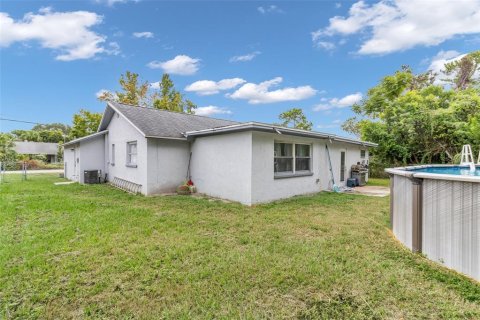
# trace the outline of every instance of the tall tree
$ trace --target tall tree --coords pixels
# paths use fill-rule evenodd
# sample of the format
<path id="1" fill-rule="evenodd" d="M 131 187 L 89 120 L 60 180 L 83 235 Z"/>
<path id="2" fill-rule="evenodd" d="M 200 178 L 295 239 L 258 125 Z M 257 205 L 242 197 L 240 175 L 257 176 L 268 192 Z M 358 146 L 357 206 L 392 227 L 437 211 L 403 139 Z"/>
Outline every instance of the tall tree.
<path id="1" fill-rule="evenodd" d="M 480 72 L 480 51 L 476 51 L 466 55 L 460 59 L 449 63 L 445 64 L 445 69 L 443 73 L 448 76 L 452 76 L 454 78 L 448 78 L 444 80 L 452 83 L 457 90 L 463 90 L 473 86 L 479 83 L 479 79 L 475 76 Z"/>
<path id="2" fill-rule="evenodd" d="M 103 92 L 98 99 L 102 101 L 115 101 L 126 104 L 146 106 L 149 102 L 148 97 L 149 83 L 146 81 L 141 81 L 138 74 L 128 71 L 120 76 L 119 83 L 122 90 L 114 93 L 107 91 Z"/>
<path id="3" fill-rule="evenodd" d="M 349 119 L 344 123 L 343 128 L 351 133 L 359 134 L 362 139 L 378 143 L 379 147 L 374 150 L 374 163 L 384 166 L 438 162 L 436 163 L 454 162 L 463 144 L 476 142 L 480 138 L 477 133 L 480 116 L 480 88 L 470 85 L 478 81 L 478 77 L 474 74 L 467 87 L 461 85 L 455 86 L 455 90 L 435 84 L 435 77 L 430 74 L 414 75 L 409 67 L 404 67 L 394 74 L 384 77 L 379 84 L 368 91 L 367 96 L 360 104 L 355 105 L 351 108 L 357 115 L 353 118 Z"/>
<path id="4" fill-rule="evenodd" d="M 114 93 L 106 91 L 99 97 L 99 100 L 104 101 L 116 101 L 122 103 L 134 105 L 147 106 L 151 105 L 155 108 L 160 109 L 178 112 L 193 113 L 196 106 L 193 102 L 185 98 L 180 92 L 175 89 L 173 82 L 168 74 L 163 74 L 161 81 L 158 84 L 158 89 L 152 87 L 150 83 L 146 81 L 140 81 L 139 74 L 128 71 L 123 76 L 122 74 L 119 82 L 122 90 Z"/>
<path id="5" fill-rule="evenodd" d="M 279 119 L 283 121 L 280 125 L 287 127 L 291 127 L 299 129 L 308 130 L 312 130 L 312 126 L 313 126 L 312 122 L 309 121 L 303 112 L 303 110 L 299 108 L 293 108 L 284 112 L 279 115 Z"/>
<path id="6" fill-rule="evenodd" d="M 152 94 L 153 106 L 154 108 L 179 112 L 189 113 L 193 113 L 196 106 L 191 100 L 185 99 L 181 93 L 175 89 L 173 82 L 168 74 L 163 74 L 161 81 L 159 83 L 159 89 Z"/>
<path id="7" fill-rule="evenodd" d="M 97 132 L 102 117 L 102 113 L 96 113 L 88 111 L 82 108 L 78 113 L 73 116 L 73 125 L 70 133 L 69 140 L 74 139 L 89 135 Z"/>

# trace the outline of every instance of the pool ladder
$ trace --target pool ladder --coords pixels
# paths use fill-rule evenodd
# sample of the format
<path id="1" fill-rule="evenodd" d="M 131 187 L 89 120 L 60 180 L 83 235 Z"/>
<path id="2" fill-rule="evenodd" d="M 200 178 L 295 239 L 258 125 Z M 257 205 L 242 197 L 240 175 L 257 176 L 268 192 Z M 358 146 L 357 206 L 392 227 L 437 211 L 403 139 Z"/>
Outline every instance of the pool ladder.
<path id="1" fill-rule="evenodd" d="M 474 162 L 472 150 L 470 145 L 468 143 L 467 145 L 463 145 L 461 156 L 461 160 L 460 165 L 470 166 L 470 171 L 473 172 L 476 170 L 475 162 Z M 480 152 L 478 162 L 480 165 Z"/>

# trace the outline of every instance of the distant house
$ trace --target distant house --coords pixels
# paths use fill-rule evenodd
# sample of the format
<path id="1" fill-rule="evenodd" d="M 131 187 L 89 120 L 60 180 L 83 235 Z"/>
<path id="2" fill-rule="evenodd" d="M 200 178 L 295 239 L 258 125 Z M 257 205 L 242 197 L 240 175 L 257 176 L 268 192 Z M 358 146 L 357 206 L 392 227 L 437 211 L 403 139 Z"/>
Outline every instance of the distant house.
<path id="1" fill-rule="evenodd" d="M 84 172 L 88 170 L 101 170 L 103 177 L 110 181 L 119 181 L 125 185 L 136 185 L 141 193 L 150 195 L 174 191 L 178 185 L 190 177 L 200 193 L 235 201 L 250 205 L 298 195 L 317 192 L 331 188 L 330 160 L 336 185 L 345 185 L 350 167 L 358 162 L 368 162 L 369 148 L 376 144 L 337 136 L 332 134 L 295 129 L 257 122 L 238 122 L 109 102 L 106 108 L 97 133 L 66 143 L 64 149 L 65 176 L 69 179 L 84 183 Z"/>
<path id="2" fill-rule="evenodd" d="M 14 148 L 17 154 L 31 155 L 46 155 L 48 163 L 57 163 L 58 143 L 33 142 L 29 141 L 16 141 Z"/>

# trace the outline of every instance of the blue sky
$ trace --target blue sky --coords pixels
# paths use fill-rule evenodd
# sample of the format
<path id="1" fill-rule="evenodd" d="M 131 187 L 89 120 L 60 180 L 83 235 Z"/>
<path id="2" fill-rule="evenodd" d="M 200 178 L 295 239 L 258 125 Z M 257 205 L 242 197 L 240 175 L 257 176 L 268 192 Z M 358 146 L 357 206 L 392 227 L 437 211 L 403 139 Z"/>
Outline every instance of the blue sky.
<path id="1" fill-rule="evenodd" d="M 436 1 L 413 1 L 403 0 L 381 1 L 234 2 L 230 1 L 195 2 L 137 1 L 2 1 L 0 5 L 0 48 L 1 52 L 0 117 L 44 123 L 56 122 L 71 123 L 72 114 L 83 108 L 101 113 L 105 106 L 95 98 L 100 90 L 117 90 L 119 75 L 128 70 L 140 74 L 143 79 L 153 83 L 159 80 L 163 72 L 169 72 L 177 88 L 198 105 L 201 114 L 241 121 L 276 122 L 281 111 L 300 106 L 314 125 L 314 130 L 342 134 L 340 123 L 351 116 L 350 105 L 365 96 L 366 91 L 383 77 L 408 64 L 419 73 L 430 68 L 439 71 L 444 62 L 455 59 L 480 47 L 480 0 Z M 1 131 L 29 128 L 33 125 L 0 121 Z"/>

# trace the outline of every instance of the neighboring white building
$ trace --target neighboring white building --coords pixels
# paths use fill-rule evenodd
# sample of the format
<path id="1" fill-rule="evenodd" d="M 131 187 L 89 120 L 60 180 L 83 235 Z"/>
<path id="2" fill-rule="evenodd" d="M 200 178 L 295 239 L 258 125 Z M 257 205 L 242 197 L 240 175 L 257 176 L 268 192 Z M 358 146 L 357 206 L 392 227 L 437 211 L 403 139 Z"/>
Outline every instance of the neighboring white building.
<path id="1" fill-rule="evenodd" d="M 330 134 L 289 128 L 256 122 L 244 123 L 109 102 L 107 106 L 97 133 L 66 143 L 64 148 L 65 176 L 69 179 L 84 183 L 83 172 L 87 170 L 101 170 L 103 177 L 110 182 L 115 180 L 135 184 L 142 194 L 148 195 L 171 192 L 190 177 L 200 193 L 249 205 L 276 200 L 302 194 L 315 193 L 332 187 L 327 147 L 329 151 L 335 183 L 342 186 L 350 175 L 350 167 L 358 162 L 368 163 L 369 153 L 367 149 L 377 144 L 345 138 Z"/>
<path id="2" fill-rule="evenodd" d="M 35 142 L 29 141 L 14 141 L 14 149 L 17 154 L 32 155 L 45 155 L 48 163 L 57 163 L 58 143 Z"/>

